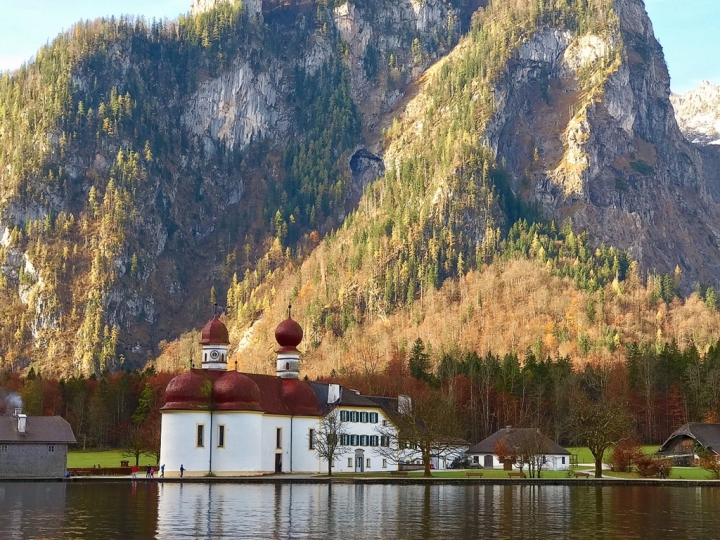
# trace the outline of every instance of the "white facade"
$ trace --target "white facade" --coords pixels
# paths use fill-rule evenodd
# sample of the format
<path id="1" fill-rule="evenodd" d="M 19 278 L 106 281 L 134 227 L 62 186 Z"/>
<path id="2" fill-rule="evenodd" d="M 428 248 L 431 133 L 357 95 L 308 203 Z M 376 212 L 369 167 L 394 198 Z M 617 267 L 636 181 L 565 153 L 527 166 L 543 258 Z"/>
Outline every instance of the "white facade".
<path id="1" fill-rule="evenodd" d="M 345 433 L 345 440 L 341 440 L 341 445 L 348 450 L 339 456 L 334 466 L 336 472 L 381 472 L 394 471 L 398 469 L 398 459 L 390 459 L 387 455 L 387 449 L 379 429 L 388 429 L 384 426 L 392 425 L 389 419 L 381 408 L 373 408 L 345 406 L 338 407 Z"/>
<path id="2" fill-rule="evenodd" d="M 570 469 L 569 468 L 570 455 L 558 455 L 548 454 L 544 456 L 546 461 L 543 465 L 543 470 L 561 471 Z M 481 453 L 477 454 L 472 454 L 468 453 L 468 457 L 475 463 L 479 464 L 484 468 L 488 468 L 503 469 L 503 463 L 499 460 L 497 455 L 493 454 L 485 454 Z M 517 465 L 513 463 L 513 469 L 518 469 Z"/>
<path id="3" fill-rule="evenodd" d="M 396 470 L 396 465 L 377 453 L 381 440 L 377 427 L 390 422 L 378 403 L 347 389 L 343 402 L 343 388 L 336 384 L 312 383 L 298 380 L 299 354 L 296 348 L 302 338 L 302 328 L 289 317 L 277 327 L 275 334 L 279 345 L 276 376 L 240 373 L 226 370 L 228 337 L 227 329 L 216 315 L 202 330 L 202 369 L 193 369 L 177 376 L 168 385 L 162 415 L 160 463 L 168 476 L 185 475 L 190 476 L 283 473 L 317 473 L 327 471 L 327 463 L 318 457 L 313 441 L 321 429 L 324 414 L 329 410 L 339 409 L 344 420 L 342 428 L 346 434 L 342 446 L 347 450 L 334 464 L 335 472 Z"/>
<path id="4" fill-rule="evenodd" d="M 308 416 L 285 416 L 252 411 L 200 411 L 171 411 L 163 411 L 160 461 L 165 467 L 165 475 L 178 476 L 182 464 L 185 476 L 224 475 L 239 475 L 281 472 L 286 473 L 325 473 L 328 464 L 319 458 L 310 443 L 311 430 L 317 435 L 323 418 Z M 397 470 L 397 463 L 379 452 L 381 438 L 377 428 L 389 420 L 380 408 L 339 407 L 353 419 L 342 422 L 348 443 L 342 445 L 348 450 L 339 456 L 333 467 L 335 472 L 377 472 Z"/>

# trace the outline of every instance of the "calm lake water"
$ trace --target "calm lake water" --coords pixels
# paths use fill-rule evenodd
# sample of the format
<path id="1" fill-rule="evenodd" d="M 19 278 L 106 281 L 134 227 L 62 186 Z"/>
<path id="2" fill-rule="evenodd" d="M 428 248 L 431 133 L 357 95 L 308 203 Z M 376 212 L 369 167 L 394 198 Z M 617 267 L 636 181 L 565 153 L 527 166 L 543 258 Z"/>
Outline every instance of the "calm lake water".
<path id="1" fill-rule="evenodd" d="M 153 538 L 166 539 L 200 538 L 299 539 L 445 539 L 495 538 L 509 539 L 622 538 L 716 538 L 720 533 L 720 488 L 624 486 L 610 487 L 579 486 L 403 485 L 217 484 L 129 483 L 0 483 L 0 539 L 66 538 L 109 539 Z"/>

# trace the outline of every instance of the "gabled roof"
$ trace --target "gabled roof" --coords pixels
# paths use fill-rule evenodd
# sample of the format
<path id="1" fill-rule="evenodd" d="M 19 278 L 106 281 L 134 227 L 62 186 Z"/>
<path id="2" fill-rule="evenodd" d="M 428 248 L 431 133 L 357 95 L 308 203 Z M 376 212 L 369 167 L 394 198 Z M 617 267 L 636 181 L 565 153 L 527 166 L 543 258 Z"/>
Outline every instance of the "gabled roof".
<path id="1" fill-rule="evenodd" d="M 713 450 L 716 454 L 720 454 L 720 424 L 693 423 L 689 423 L 682 426 L 672 433 L 658 451 L 660 453 L 668 451 L 669 443 L 677 437 L 689 437 L 695 440 L 707 449 Z"/>
<path id="2" fill-rule="evenodd" d="M 370 398 L 340 385 L 340 397 L 339 401 L 332 404 L 328 404 L 329 383 L 311 381 L 308 383 L 313 390 L 321 407 L 326 410 L 333 406 L 361 407 L 380 408 L 379 404 L 373 401 L 374 398 Z"/>
<path id="3" fill-rule="evenodd" d="M 534 428 L 510 428 L 501 429 L 482 441 L 471 447 L 467 452 L 469 454 L 494 454 L 496 445 L 500 441 L 504 441 L 511 447 L 522 444 L 523 438 L 538 431 Z M 543 435 L 543 453 L 555 455 L 570 455 L 570 452 Z"/>
<path id="4" fill-rule="evenodd" d="M 26 420 L 26 429 L 24 434 L 17 431 L 17 418 L 8 416 L 0 417 L 0 443 L 77 443 L 71 427 L 67 421 L 58 416 L 28 416 Z"/>

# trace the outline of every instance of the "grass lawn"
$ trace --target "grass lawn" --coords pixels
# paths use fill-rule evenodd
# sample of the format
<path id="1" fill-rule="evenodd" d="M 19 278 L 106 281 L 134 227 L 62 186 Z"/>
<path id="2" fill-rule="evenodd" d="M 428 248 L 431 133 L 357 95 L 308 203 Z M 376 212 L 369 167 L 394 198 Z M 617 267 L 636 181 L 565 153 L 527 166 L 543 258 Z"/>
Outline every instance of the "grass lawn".
<path id="1" fill-rule="evenodd" d="M 122 460 L 127 460 L 131 466 L 134 465 L 134 458 L 126 457 L 122 456 L 123 452 L 120 450 L 107 450 L 103 451 L 68 451 L 68 468 L 80 468 L 91 467 L 99 465 L 103 467 L 119 467 Z M 148 456 L 143 455 L 140 459 L 140 466 L 151 464 L 154 465 L 154 460 Z"/>
<path id="2" fill-rule="evenodd" d="M 587 464 L 594 463 L 594 459 L 590 450 L 586 447 L 567 447 L 566 449 L 572 454 L 578 454 L 578 464 Z M 641 447 L 643 453 L 647 455 L 653 454 L 655 452 L 659 449 L 659 445 L 648 445 Z M 612 454 L 612 448 L 605 451 L 603 462 L 607 462 Z"/>

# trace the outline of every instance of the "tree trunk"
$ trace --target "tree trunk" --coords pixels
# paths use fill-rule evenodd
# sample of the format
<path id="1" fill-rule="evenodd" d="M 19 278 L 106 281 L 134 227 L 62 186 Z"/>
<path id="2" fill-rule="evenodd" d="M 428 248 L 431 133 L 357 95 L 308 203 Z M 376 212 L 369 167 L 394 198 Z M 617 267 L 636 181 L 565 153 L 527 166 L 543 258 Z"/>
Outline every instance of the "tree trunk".
<path id="1" fill-rule="evenodd" d="M 332 464 L 333 460 L 332 459 L 328 459 L 328 476 L 332 476 Z"/>
<path id="2" fill-rule="evenodd" d="M 602 453 L 595 457 L 595 478 L 602 478 L 602 457 Z"/>
<path id="3" fill-rule="evenodd" d="M 432 476 L 430 467 L 431 461 L 430 457 L 430 453 L 428 452 L 423 451 L 424 473 L 424 477 L 430 477 Z"/>

